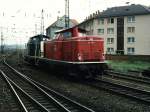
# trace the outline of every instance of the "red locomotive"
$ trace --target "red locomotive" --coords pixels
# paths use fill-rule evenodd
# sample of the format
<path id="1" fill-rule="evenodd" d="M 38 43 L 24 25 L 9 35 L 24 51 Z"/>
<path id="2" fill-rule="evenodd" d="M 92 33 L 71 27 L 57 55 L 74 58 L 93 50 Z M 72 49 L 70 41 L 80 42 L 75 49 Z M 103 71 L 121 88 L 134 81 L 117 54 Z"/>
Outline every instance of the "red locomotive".
<path id="1" fill-rule="evenodd" d="M 43 37 L 47 39 L 41 39 L 42 36 L 40 34 L 40 39 L 33 44 L 33 36 L 30 40 L 27 45 L 28 47 L 28 55 L 25 57 L 26 61 L 31 62 L 35 64 L 35 63 L 41 66 L 47 66 L 54 70 L 60 71 L 68 74 L 84 78 L 90 77 L 94 77 L 103 73 L 106 66 L 104 52 L 104 39 L 97 36 L 87 36 L 85 35 L 86 31 L 77 27 L 67 29 L 56 32 L 56 36 L 55 39 L 51 40 L 47 40 L 48 37 Z M 33 45 L 35 49 L 36 47 L 36 51 L 32 50 L 30 50 Z M 34 52 L 35 53 L 30 53 L 30 52 Z M 35 46 L 40 46 L 38 47 Z"/>

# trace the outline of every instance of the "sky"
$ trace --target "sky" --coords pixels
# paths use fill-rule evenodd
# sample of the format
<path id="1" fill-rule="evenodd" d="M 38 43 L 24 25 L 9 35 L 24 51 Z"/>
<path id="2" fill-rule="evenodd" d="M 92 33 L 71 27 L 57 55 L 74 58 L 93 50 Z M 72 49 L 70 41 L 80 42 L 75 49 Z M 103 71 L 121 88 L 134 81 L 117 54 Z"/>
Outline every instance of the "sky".
<path id="1" fill-rule="evenodd" d="M 47 27 L 55 21 L 56 21 L 57 17 L 63 16 L 65 13 L 65 0 L 0 0 L 0 31 L 1 35 L 4 39 L 4 43 L 7 44 L 23 44 L 27 42 L 29 38 L 30 37 L 36 34 L 40 33 L 41 19 L 41 11 L 43 8 L 44 12 L 44 25 L 45 29 Z M 129 4 L 140 4 L 148 6 L 150 6 L 150 0 L 69 0 L 70 4 L 70 18 L 75 19 L 79 22 L 81 22 L 88 16 L 98 10 L 102 11 L 105 10 L 110 7 L 121 6 L 127 5 L 126 2 L 129 2 Z"/>

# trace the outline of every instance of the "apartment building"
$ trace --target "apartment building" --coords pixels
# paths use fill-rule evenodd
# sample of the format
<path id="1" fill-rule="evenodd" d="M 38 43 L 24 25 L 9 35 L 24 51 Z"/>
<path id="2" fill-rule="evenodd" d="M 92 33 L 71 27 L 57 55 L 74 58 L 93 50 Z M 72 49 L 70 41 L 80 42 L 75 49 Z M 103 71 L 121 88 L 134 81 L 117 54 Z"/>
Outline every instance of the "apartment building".
<path id="1" fill-rule="evenodd" d="M 108 54 L 113 54 L 142 55 L 150 55 L 150 8 L 142 5 L 138 5 L 132 4 L 132 5 L 116 7 L 108 8 L 109 9 L 102 11 L 104 12 L 99 12 L 99 11 L 94 14 L 90 15 L 86 20 L 79 24 L 79 27 L 86 29 L 88 31 L 88 35 L 99 35 L 99 36 L 104 38 L 105 44 L 105 53 Z"/>

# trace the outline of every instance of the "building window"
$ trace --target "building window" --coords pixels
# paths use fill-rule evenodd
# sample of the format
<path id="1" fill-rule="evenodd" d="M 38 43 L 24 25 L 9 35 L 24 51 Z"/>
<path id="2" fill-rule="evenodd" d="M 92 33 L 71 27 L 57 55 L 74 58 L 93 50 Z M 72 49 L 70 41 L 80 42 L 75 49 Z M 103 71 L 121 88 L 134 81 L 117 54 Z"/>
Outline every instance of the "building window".
<path id="1" fill-rule="evenodd" d="M 71 37 L 72 33 L 71 35 L 71 32 L 64 32 L 63 34 L 62 32 L 62 36 L 65 38 L 67 38 Z"/>
<path id="2" fill-rule="evenodd" d="M 134 33 L 135 31 L 135 27 L 127 27 L 127 33 Z"/>
<path id="3" fill-rule="evenodd" d="M 107 34 L 114 34 L 114 28 L 107 28 Z"/>
<path id="4" fill-rule="evenodd" d="M 97 29 L 98 34 L 104 34 L 104 29 Z"/>
<path id="5" fill-rule="evenodd" d="M 114 48 L 107 48 L 107 54 L 113 54 L 114 52 Z"/>
<path id="6" fill-rule="evenodd" d="M 91 21 L 90 24 L 91 27 L 93 27 L 93 21 Z"/>
<path id="7" fill-rule="evenodd" d="M 134 43 L 135 42 L 135 38 L 133 37 L 128 37 L 127 39 L 127 43 Z"/>
<path id="8" fill-rule="evenodd" d="M 107 44 L 113 44 L 114 42 L 114 38 L 107 38 Z"/>
<path id="9" fill-rule="evenodd" d="M 135 21 L 135 16 L 128 16 L 127 18 L 127 22 L 130 23 L 136 22 Z"/>
<path id="10" fill-rule="evenodd" d="M 114 22 L 114 18 L 108 18 L 107 21 L 108 24 L 113 24 Z"/>
<path id="11" fill-rule="evenodd" d="M 90 30 L 90 35 L 93 35 L 93 29 Z"/>
<path id="12" fill-rule="evenodd" d="M 86 26 L 89 27 L 89 23 L 87 23 Z"/>
<path id="13" fill-rule="evenodd" d="M 104 24 L 104 18 L 103 20 L 102 18 L 98 20 L 98 24 Z"/>
<path id="14" fill-rule="evenodd" d="M 129 47 L 128 49 L 127 47 L 127 54 L 134 54 L 135 53 L 135 49 L 133 47 Z"/>

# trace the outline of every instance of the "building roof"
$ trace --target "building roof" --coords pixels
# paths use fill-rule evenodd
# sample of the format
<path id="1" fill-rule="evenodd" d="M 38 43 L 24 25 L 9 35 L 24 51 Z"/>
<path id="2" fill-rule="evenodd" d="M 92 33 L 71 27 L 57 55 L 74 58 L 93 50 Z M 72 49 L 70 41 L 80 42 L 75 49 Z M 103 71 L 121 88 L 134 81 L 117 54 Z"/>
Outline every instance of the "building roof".
<path id="1" fill-rule="evenodd" d="M 59 24 L 58 21 L 62 21 L 64 24 L 65 15 L 63 16 L 58 19 L 47 28 L 51 27 L 55 26 L 53 27 L 58 27 L 63 28 L 65 26 L 63 24 Z M 70 19 L 70 22 L 72 22 L 74 26 L 78 24 L 78 22 L 74 19 Z"/>
<path id="2" fill-rule="evenodd" d="M 58 26 L 58 21 L 62 21 L 65 17 L 65 15 L 61 17 L 58 17 L 56 21 L 49 26 L 50 27 L 55 26 L 60 27 L 62 26 Z"/>
<path id="3" fill-rule="evenodd" d="M 97 12 L 92 14 L 87 18 L 89 19 L 86 19 L 82 22 L 79 24 L 77 25 L 80 26 L 82 24 L 86 23 L 95 19 L 96 18 L 102 18 L 115 17 L 128 16 L 137 15 L 141 15 L 150 14 L 150 7 L 145 6 L 137 4 L 138 5 L 133 4 L 132 5 L 122 6 L 116 7 L 112 7 L 107 9 L 102 12 L 97 13 Z"/>
<path id="4" fill-rule="evenodd" d="M 78 25 L 78 24 L 77 20 L 73 19 L 70 19 L 71 21 L 74 25 Z"/>
<path id="5" fill-rule="evenodd" d="M 133 5 L 123 6 L 109 8 L 101 13 L 99 16 L 100 17 L 114 17 L 123 16 L 138 15 L 150 14 L 150 8 L 142 5 L 137 4 L 139 5 L 131 4 Z"/>

